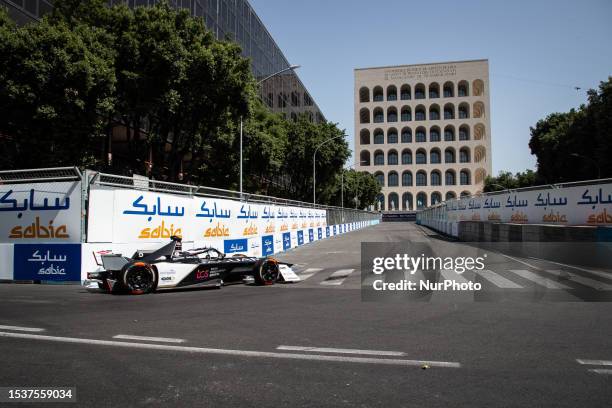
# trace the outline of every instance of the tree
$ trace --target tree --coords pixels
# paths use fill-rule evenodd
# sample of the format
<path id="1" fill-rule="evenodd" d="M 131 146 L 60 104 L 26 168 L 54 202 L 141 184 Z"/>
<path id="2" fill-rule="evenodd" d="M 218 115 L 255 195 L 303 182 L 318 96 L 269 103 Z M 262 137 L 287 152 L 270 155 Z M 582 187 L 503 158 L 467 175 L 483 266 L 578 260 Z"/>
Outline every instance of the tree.
<path id="1" fill-rule="evenodd" d="M 499 191 L 509 189 L 514 189 L 536 185 L 537 181 L 537 174 L 532 170 L 529 169 L 524 172 L 518 172 L 514 175 L 510 172 L 501 171 L 497 177 L 487 176 L 484 183 L 484 192 Z"/>
<path id="2" fill-rule="evenodd" d="M 115 99 L 114 59 L 109 36 L 102 30 L 93 30 L 81 24 L 52 23 L 46 18 L 39 23 L 17 28 L 9 20 L 4 10 L 0 9 L 0 135 L 0 144 L 4 157 L 0 164 L 4 169 L 77 165 L 96 165 L 97 159 L 92 153 L 105 124 L 104 118 L 113 110 Z"/>
<path id="3" fill-rule="evenodd" d="M 536 126 L 531 128 L 531 138 L 529 144 L 532 154 L 537 155 L 537 174 L 539 183 L 553 183 L 592 179 L 612 176 L 612 163 L 609 159 L 612 153 L 612 76 L 607 81 L 600 83 L 599 90 L 588 90 L 588 104 L 577 109 L 573 109 L 566 113 L 555 113 L 537 122 Z"/>
<path id="4" fill-rule="evenodd" d="M 381 187 L 374 176 L 367 172 L 359 172 L 352 169 L 344 170 L 344 207 L 351 208 L 365 209 L 369 206 L 374 204 L 377 196 L 381 193 Z M 331 204 L 341 203 L 342 194 L 341 192 L 342 186 L 340 177 L 339 175 L 336 186 L 336 192 Z"/>

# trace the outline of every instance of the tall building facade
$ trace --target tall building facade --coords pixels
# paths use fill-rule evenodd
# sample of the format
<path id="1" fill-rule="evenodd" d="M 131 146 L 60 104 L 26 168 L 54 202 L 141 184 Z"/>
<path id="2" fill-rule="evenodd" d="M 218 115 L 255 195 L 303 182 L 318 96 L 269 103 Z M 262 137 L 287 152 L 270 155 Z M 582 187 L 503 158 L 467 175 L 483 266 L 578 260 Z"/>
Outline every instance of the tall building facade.
<path id="1" fill-rule="evenodd" d="M 377 204 L 380 210 L 414 210 L 464 195 L 475 194 L 482 191 L 485 177 L 492 174 L 488 59 L 465 61 L 354 69 L 355 150 L 356 170 L 373 173 L 383 188 Z"/>
<path id="2" fill-rule="evenodd" d="M 241 45 L 243 56 L 251 59 L 252 72 L 258 81 L 291 66 L 284 55 L 247 0 L 169 0 L 172 6 L 188 10 L 193 16 L 203 18 L 207 27 L 221 40 L 231 39 Z M 262 82 L 260 86 L 260 96 L 272 111 L 282 113 L 288 118 L 295 118 L 303 112 L 314 121 L 320 122 L 325 120 L 323 115 L 296 73 L 291 70 Z M 5 7 L 13 18 L 19 25 L 38 20 L 53 9 L 53 0 L 0 0 L 0 7 Z M 108 2 L 114 4 L 124 3 L 131 7 L 155 5 L 156 0 L 111 0 Z"/>

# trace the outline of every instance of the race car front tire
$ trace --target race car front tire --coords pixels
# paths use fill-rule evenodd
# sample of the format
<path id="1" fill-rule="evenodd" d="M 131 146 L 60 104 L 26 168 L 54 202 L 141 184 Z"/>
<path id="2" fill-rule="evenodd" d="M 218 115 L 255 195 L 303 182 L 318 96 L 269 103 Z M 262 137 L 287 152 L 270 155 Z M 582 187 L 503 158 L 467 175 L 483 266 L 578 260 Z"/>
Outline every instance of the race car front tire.
<path id="1" fill-rule="evenodd" d="M 280 273 L 277 260 L 270 258 L 266 258 L 268 259 L 259 260 L 255 266 L 254 271 L 254 277 L 256 285 L 271 285 L 275 283 L 278 279 Z"/>
<path id="2" fill-rule="evenodd" d="M 146 294 L 154 291 L 157 285 L 157 274 L 154 268 L 149 264 L 142 262 L 137 262 L 128 265 L 122 270 L 120 278 L 121 283 L 128 293 L 134 295 Z"/>

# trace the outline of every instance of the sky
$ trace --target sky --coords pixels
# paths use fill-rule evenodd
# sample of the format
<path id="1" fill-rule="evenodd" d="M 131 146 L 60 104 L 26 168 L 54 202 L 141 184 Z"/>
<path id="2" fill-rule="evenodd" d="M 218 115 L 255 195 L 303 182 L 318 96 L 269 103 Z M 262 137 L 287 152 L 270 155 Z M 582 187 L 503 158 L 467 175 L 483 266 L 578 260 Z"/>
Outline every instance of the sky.
<path id="1" fill-rule="evenodd" d="M 535 169 L 536 161 L 528 148 L 530 126 L 551 113 L 563 112 L 586 103 L 586 90 L 596 87 L 612 73 L 612 0 L 505 0 L 445 0 L 427 1 L 405 0 L 250 0 L 251 4 L 291 64 L 301 65 L 297 72 L 326 118 L 347 131 L 350 148 L 354 150 L 354 68 L 478 59 L 489 59 L 493 166 L 494 175 L 502 170 L 514 172 Z"/>

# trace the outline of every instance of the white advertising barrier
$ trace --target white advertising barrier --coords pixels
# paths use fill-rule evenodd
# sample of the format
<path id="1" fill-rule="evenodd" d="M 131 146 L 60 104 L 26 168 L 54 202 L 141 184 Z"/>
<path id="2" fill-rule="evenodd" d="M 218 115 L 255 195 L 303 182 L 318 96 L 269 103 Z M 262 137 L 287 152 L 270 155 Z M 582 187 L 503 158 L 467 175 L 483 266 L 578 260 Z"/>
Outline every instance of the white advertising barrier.
<path id="1" fill-rule="evenodd" d="M 0 243 L 33 243 L 50 242 L 65 243 L 81 241 L 81 181 L 69 182 L 36 183 L 20 184 L 6 184 L 0 185 Z"/>
<path id="2" fill-rule="evenodd" d="M 458 200 L 449 201 L 439 206 L 425 210 L 419 214 L 419 222 L 444 231 L 453 235 L 457 235 L 457 222 L 462 221 L 486 221 L 510 223 L 562 225 L 612 226 L 612 184 L 598 184 L 536 190 L 520 191 L 488 196 L 463 198 Z"/>

